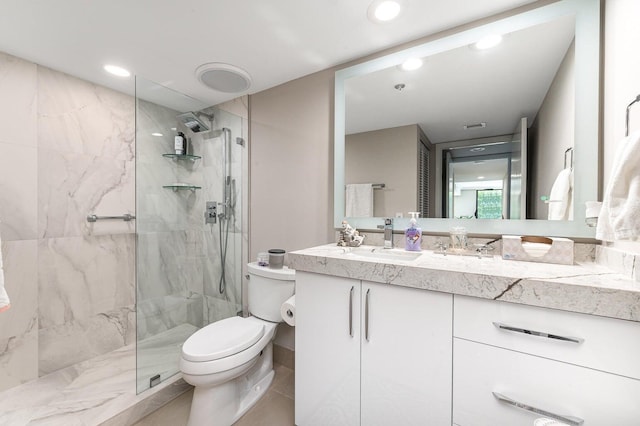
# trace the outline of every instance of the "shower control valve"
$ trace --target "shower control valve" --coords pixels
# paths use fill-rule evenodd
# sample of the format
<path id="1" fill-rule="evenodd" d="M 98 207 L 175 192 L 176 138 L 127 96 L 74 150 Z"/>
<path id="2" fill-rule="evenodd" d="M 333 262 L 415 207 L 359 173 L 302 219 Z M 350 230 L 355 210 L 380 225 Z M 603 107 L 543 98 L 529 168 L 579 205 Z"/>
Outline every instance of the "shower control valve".
<path id="1" fill-rule="evenodd" d="M 215 224 L 217 219 L 217 207 L 218 203 L 214 201 L 209 201 L 207 202 L 206 203 L 206 208 L 204 213 L 205 219 L 205 224 Z"/>

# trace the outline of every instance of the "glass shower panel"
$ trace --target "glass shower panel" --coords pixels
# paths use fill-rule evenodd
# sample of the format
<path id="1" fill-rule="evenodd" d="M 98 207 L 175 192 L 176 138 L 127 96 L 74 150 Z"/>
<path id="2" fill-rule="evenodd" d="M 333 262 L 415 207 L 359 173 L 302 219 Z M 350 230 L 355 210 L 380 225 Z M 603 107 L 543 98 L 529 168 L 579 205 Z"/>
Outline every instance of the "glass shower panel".
<path id="1" fill-rule="evenodd" d="M 136 81 L 136 214 L 137 254 L 136 258 L 137 378 L 137 391 L 141 392 L 179 372 L 180 350 L 183 342 L 196 330 L 212 322 L 238 314 L 242 308 L 242 155 L 244 136 L 242 118 L 215 107 L 205 107 L 201 102 L 137 76 Z M 176 154 L 174 141 L 181 131 L 187 140 L 187 153 Z"/>

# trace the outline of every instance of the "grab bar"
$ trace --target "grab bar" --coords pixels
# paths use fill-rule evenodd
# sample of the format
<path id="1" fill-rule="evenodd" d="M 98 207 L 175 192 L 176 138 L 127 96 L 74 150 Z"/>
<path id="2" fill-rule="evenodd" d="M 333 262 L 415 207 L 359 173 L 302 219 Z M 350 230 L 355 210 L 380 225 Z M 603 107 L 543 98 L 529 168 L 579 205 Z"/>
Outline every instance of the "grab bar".
<path id="1" fill-rule="evenodd" d="M 98 216 L 94 214 L 92 215 L 88 215 L 86 218 L 87 222 L 96 222 L 99 220 L 122 220 L 126 222 L 128 222 L 135 219 L 135 216 L 127 213 L 126 214 L 119 216 Z"/>

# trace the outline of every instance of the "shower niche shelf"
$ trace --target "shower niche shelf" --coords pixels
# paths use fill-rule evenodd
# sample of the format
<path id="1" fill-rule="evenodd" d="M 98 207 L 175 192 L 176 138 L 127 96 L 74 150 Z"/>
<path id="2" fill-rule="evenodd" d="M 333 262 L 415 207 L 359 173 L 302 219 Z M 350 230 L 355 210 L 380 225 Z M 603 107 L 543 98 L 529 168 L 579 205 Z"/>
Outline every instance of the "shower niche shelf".
<path id="1" fill-rule="evenodd" d="M 189 154 L 184 154 L 167 153 L 161 155 L 166 158 L 170 158 L 180 160 L 184 160 L 195 161 L 202 158 L 203 157 Z"/>
<path id="2" fill-rule="evenodd" d="M 194 184 L 184 183 L 176 183 L 168 185 L 163 185 L 163 188 L 172 190 L 175 192 L 182 190 L 187 190 L 194 191 L 201 188 L 200 186 L 192 185 Z"/>

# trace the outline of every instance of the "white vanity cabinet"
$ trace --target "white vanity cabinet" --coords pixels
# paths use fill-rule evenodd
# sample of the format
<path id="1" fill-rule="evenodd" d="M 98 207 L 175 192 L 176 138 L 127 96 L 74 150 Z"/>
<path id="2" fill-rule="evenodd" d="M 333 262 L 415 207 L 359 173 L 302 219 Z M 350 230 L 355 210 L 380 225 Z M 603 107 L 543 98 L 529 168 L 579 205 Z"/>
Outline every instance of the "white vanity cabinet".
<path id="1" fill-rule="evenodd" d="M 567 424 L 631 426 L 640 425 L 640 366 L 637 356 L 640 351 L 640 323 L 455 295 L 454 304 L 453 420 L 459 426 L 510 425 L 531 425 L 535 419 L 541 417 L 561 419 Z"/>
<path id="2" fill-rule="evenodd" d="M 298 271 L 296 278 L 296 383 L 295 414 L 297 426 L 324 425 L 451 425 L 452 295 L 370 282 Z"/>

